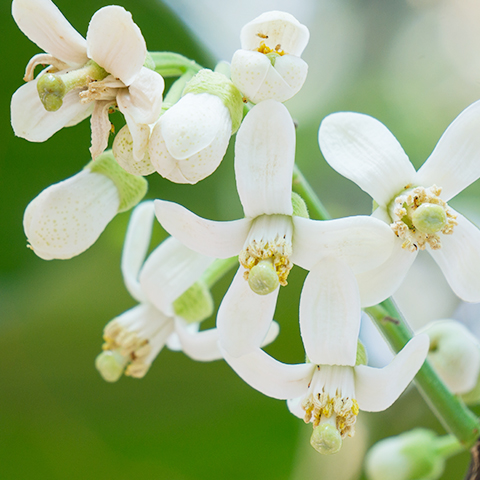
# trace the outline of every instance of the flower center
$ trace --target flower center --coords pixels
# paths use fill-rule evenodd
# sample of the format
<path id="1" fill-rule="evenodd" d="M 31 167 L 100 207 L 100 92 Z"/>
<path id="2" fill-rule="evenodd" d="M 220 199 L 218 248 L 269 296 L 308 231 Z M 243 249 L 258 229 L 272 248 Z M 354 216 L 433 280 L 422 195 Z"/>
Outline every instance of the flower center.
<path id="1" fill-rule="evenodd" d="M 354 388 L 353 371 L 352 367 L 319 365 L 311 382 L 312 391 L 303 399 L 302 407 L 305 411 L 304 422 L 313 422 L 314 432 L 311 441 L 312 445 L 318 450 L 314 444 L 321 445 L 328 450 L 333 449 L 338 442 L 332 430 L 335 426 L 341 439 L 354 435 L 354 426 L 359 410 L 358 404 L 354 397 Z M 326 452 L 320 453 L 335 453 L 334 451 Z M 321 426 L 325 424 L 331 427 Z"/>
<path id="2" fill-rule="evenodd" d="M 76 88 L 86 87 L 92 82 L 104 79 L 108 74 L 104 69 L 91 60 L 81 68 L 60 74 L 52 73 L 45 73 L 38 79 L 37 86 L 37 90 L 41 101 L 47 111 L 57 111 L 63 104 L 63 99 L 68 92 Z"/>
<path id="3" fill-rule="evenodd" d="M 239 255 L 239 261 L 246 270 L 244 275 L 254 292 L 260 294 L 268 294 L 277 288 L 278 284 L 283 286 L 287 285 L 287 277 L 293 265 L 289 258 L 292 253 L 292 238 L 293 228 L 291 217 L 284 215 L 261 215 L 254 220 L 243 249 Z"/>
<path id="4" fill-rule="evenodd" d="M 105 341 L 102 347 L 103 351 L 97 358 L 95 363 L 97 368 L 105 380 L 112 382 L 117 381 L 123 373 L 128 376 L 142 378 L 147 372 L 153 360 L 165 344 L 167 339 L 174 329 L 173 322 L 167 317 L 159 318 L 160 312 L 149 305 L 139 305 L 113 320 L 106 325 L 103 336 Z"/>
<path id="5" fill-rule="evenodd" d="M 394 222 L 390 225 L 395 234 L 403 240 L 402 248 L 413 252 L 419 249 L 424 250 L 427 244 L 434 250 L 442 248 L 439 233 L 452 234 L 455 225 L 457 225 L 456 216 L 446 203 L 440 198 L 441 188 L 434 185 L 428 188 L 418 187 L 408 189 L 401 193 L 390 205 L 390 215 Z"/>

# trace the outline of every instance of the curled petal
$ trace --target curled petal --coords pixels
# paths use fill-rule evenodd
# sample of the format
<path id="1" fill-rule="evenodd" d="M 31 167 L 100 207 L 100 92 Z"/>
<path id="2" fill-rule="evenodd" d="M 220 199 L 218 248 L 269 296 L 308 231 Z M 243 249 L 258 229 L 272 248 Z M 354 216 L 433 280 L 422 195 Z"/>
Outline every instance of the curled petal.
<path id="1" fill-rule="evenodd" d="M 292 118 L 285 106 L 273 100 L 267 100 L 255 106 L 246 116 L 237 134 L 235 145 L 235 171 L 238 191 L 246 217 L 253 218 L 263 214 L 277 214 L 292 215 L 291 188 L 295 151 L 295 129 Z"/>
<path id="2" fill-rule="evenodd" d="M 173 316 L 174 312 L 172 305 L 175 300 L 197 281 L 214 259 L 200 254 L 187 248 L 175 238 L 171 237 L 163 241 L 149 256 L 140 272 L 139 279 L 142 290 L 150 302 L 167 316 Z"/>
<path id="3" fill-rule="evenodd" d="M 244 277 L 245 268 L 240 267 L 218 310 L 217 319 L 217 327 L 219 331 L 220 343 L 223 349 L 233 357 L 238 357 L 259 348 L 264 340 L 272 322 L 279 290 L 278 288 L 273 292 L 267 295 L 259 295 L 253 292 Z"/>
<path id="4" fill-rule="evenodd" d="M 146 301 L 146 297 L 141 288 L 138 278 L 139 273 L 145 259 L 150 244 L 154 215 L 153 201 L 147 201 L 139 204 L 133 211 L 131 216 L 126 234 L 122 255 L 121 268 L 125 284 L 132 297 L 141 302 Z"/>
<path id="5" fill-rule="evenodd" d="M 450 286 L 457 296 L 463 300 L 469 302 L 480 302 L 480 230 L 463 216 L 457 212 L 454 212 L 457 216 L 456 220 L 458 224 L 451 235 L 441 235 L 442 248 L 435 250 L 427 249 L 441 269 Z"/>
<path id="6" fill-rule="evenodd" d="M 254 50 L 258 48 L 262 42 L 268 47 L 274 51 L 278 45 L 280 50 L 282 50 L 289 54 L 300 56 L 308 43 L 309 37 L 309 30 L 290 14 L 279 11 L 272 11 L 264 13 L 247 24 L 242 28 L 240 36 L 242 49 L 250 50 Z"/>
<path id="7" fill-rule="evenodd" d="M 198 361 L 211 361 L 223 358 L 218 345 L 218 330 L 214 328 L 202 331 L 192 332 L 188 329 L 188 324 L 182 319 L 178 317 L 175 320 L 175 330 L 178 335 L 182 351 L 192 359 Z"/>
<path id="8" fill-rule="evenodd" d="M 80 103 L 78 94 L 78 90 L 73 90 L 66 95 L 63 100 L 63 104 L 60 109 L 54 112 L 48 112 L 44 107 L 40 100 L 37 90 L 37 81 L 34 80 L 24 85 L 17 90 L 12 97 L 11 104 L 11 123 L 16 136 L 27 139 L 32 142 L 42 142 L 48 139 L 55 133 L 64 127 L 72 125 L 86 118 L 92 110 L 93 106 Z"/>
<path id="9" fill-rule="evenodd" d="M 133 22 L 131 13 L 119 6 L 111 6 L 102 7 L 93 16 L 90 22 L 87 33 L 87 55 L 108 72 L 128 86 L 132 83 L 141 70 L 146 58 L 146 46 L 145 41 L 138 26 Z"/>
<path id="10" fill-rule="evenodd" d="M 195 251 L 214 258 L 229 258 L 238 254 L 242 249 L 250 229 L 251 221 L 247 219 L 225 222 L 210 221 L 197 216 L 185 208 L 175 203 L 159 200 L 155 200 L 155 209 L 157 218 L 165 230 L 175 237 L 185 245 Z"/>
<path id="11" fill-rule="evenodd" d="M 288 98 L 290 98 L 296 94 L 302 87 L 306 79 L 308 71 L 308 64 L 299 57 L 291 55 L 286 55 L 276 59 L 274 68 L 276 71 L 289 87 L 291 93 Z"/>
<path id="12" fill-rule="evenodd" d="M 162 97 L 164 89 L 164 81 L 162 76 L 146 67 L 142 67 L 138 75 L 127 89 L 121 89 L 117 96 L 117 103 L 120 110 L 125 116 L 131 118 L 136 124 L 151 124 L 157 121 L 160 115 L 162 107 Z"/>
<path id="13" fill-rule="evenodd" d="M 93 161 L 108 147 L 108 140 L 111 129 L 111 123 L 109 119 L 109 110 L 112 105 L 112 101 L 107 100 L 103 101 L 95 101 L 95 106 L 91 118 L 91 144 L 90 151 Z"/>
<path id="14" fill-rule="evenodd" d="M 412 340 L 410 340 L 407 344 L 396 356 L 390 364 L 383 368 L 375 368 L 362 365 L 354 367 L 355 375 L 355 391 L 360 410 L 373 412 L 385 410 L 394 403 L 394 402 L 406 388 L 423 364 L 427 356 L 429 345 L 429 339 L 427 334 L 416 335 Z"/>
<path id="15" fill-rule="evenodd" d="M 443 134 L 433 152 L 418 172 L 416 179 L 418 185 L 430 186 L 434 184 L 442 188 L 441 196 L 446 202 L 480 177 L 480 137 L 478 133 L 480 129 L 480 101 L 477 101 L 464 110 L 452 123 Z"/>
<path id="16" fill-rule="evenodd" d="M 65 63 L 48 54 L 37 54 L 32 57 L 28 63 L 25 72 L 24 81 L 28 82 L 34 80 L 34 71 L 37 65 L 52 65 L 55 69 L 59 71 L 64 70 L 69 68 L 68 64 Z"/>
<path id="17" fill-rule="evenodd" d="M 319 221 L 307 219 L 300 217 L 293 217 L 294 225 L 293 250 L 292 261 L 304 268 L 309 270 L 321 259 L 328 256 L 336 256 L 344 260 L 356 274 L 370 270 L 380 265 L 389 258 L 396 238 L 389 226 L 379 220 L 366 216 L 356 216 L 326 221 Z"/>
<path id="18" fill-rule="evenodd" d="M 314 364 L 354 366 L 356 361 L 357 342 L 359 333 L 361 313 L 360 298 L 355 277 L 349 266 L 333 257 L 328 257 L 321 260 L 308 274 L 303 287 L 300 303 L 300 329 L 307 356 Z"/>
<path id="19" fill-rule="evenodd" d="M 49 0 L 14 0 L 12 4 L 12 14 L 17 24 L 24 34 L 46 52 L 50 54 L 54 57 L 74 67 L 79 67 L 85 64 L 88 60 L 86 49 L 86 41 L 72 26 L 66 19 L 57 7 Z"/>
<path id="20" fill-rule="evenodd" d="M 279 399 L 286 399 L 299 397 L 305 394 L 311 381 L 315 368 L 315 364 L 300 364 L 290 365 L 279 362 L 261 350 L 259 349 L 248 354 L 238 358 L 230 356 L 228 353 L 222 350 L 223 355 L 226 361 L 245 382 L 260 392 L 268 396 Z"/>
<path id="21" fill-rule="evenodd" d="M 152 165 L 148 151 L 148 144 L 150 136 L 150 127 L 147 125 L 137 125 L 133 123 L 132 134 L 127 124 L 119 131 L 115 137 L 112 148 L 115 158 L 121 167 L 129 173 L 139 176 L 145 176 L 149 175 L 155 171 L 155 167 Z"/>
<path id="22" fill-rule="evenodd" d="M 38 256 L 46 260 L 55 259 L 68 259 L 80 254 L 92 245 L 116 214 L 120 203 L 117 187 L 110 179 L 103 175 L 85 170 L 72 177 L 49 187 L 38 196 L 28 205 L 24 215 L 24 229 L 31 247 Z"/>
<path id="23" fill-rule="evenodd" d="M 389 130 L 379 121 L 367 115 L 349 112 L 342 112 L 332 114 L 326 117 L 321 124 L 319 132 L 319 140 L 320 148 L 326 160 L 337 172 L 353 181 L 366 192 L 381 206 L 386 206 L 392 201 L 396 194 L 414 182 L 416 173 L 414 168 L 399 143 Z"/>

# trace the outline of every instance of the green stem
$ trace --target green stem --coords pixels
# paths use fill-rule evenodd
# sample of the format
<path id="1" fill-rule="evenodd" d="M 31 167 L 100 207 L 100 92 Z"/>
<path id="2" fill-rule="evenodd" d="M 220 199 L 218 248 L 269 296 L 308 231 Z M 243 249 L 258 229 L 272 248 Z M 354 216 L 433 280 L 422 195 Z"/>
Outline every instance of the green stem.
<path id="1" fill-rule="evenodd" d="M 301 196 L 304 200 L 307 206 L 311 218 L 322 220 L 326 220 L 331 219 L 331 217 L 326 209 L 305 178 L 297 165 L 295 163 L 294 169 L 292 187 L 293 191 Z"/>
<path id="2" fill-rule="evenodd" d="M 164 77 L 171 77 L 180 76 L 189 71 L 194 74 L 204 68 L 192 60 L 179 54 L 171 52 L 149 52 L 150 55 L 155 65 L 155 71 Z"/>
<path id="3" fill-rule="evenodd" d="M 461 400 L 450 392 L 432 368 L 427 360 L 414 378 L 417 386 L 432 410 L 447 430 L 457 438 L 463 448 L 470 448 L 475 444 L 480 434 L 480 423 L 473 413 L 469 410 Z M 390 298 L 378 305 L 374 306 L 365 309 L 373 319 L 394 351 L 399 352 L 408 342 L 412 338 L 413 334 L 395 305 Z M 293 190 L 300 195 L 305 201 L 312 217 L 319 219 L 327 219 L 331 218 L 327 211 L 297 166 L 295 166 L 293 178 Z"/>
<path id="4" fill-rule="evenodd" d="M 437 417 L 448 431 L 452 433 L 465 448 L 469 448 L 474 445 L 480 434 L 480 425 L 476 417 L 457 396 L 453 395 L 434 371 L 429 362 L 425 361 L 415 378 L 417 387 Z M 373 319 L 395 352 L 399 352 L 414 335 L 390 298 L 378 305 L 364 309 Z"/>
<path id="5" fill-rule="evenodd" d="M 436 452 L 444 458 L 446 459 L 460 453 L 465 450 L 464 446 L 460 444 L 458 440 L 455 436 L 451 435 L 443 435 L 445 436 L 438 437 L 434 440 L 435 448 Z"/>
<path id="6" fill-rule="evenodd" d="M 201 277 L 203 282 L 207 285 L 208 288 L 212 288 L 215 284 L 218 281 L 229 271 L 236 265 L 239 265 L 237 256 L 224 259 L 218 259 L 214 261 Z"/>
<path id="7" fill-rule="evenodd" d="M 188 71 L 179 77 L 171 86 L 167 94 L 164 99 L 163 104 L 163 110 L 167 110 L 176 103 L 181 97 L 184 90 L 186 83 L 194 76 L 194 72 Z"/>

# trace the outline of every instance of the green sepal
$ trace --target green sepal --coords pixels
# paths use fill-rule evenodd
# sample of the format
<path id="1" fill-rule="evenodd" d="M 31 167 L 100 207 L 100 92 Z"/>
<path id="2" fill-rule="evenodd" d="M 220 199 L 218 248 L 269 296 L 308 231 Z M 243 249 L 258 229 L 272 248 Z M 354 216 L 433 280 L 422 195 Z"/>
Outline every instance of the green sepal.
<path id="1" fill-rule="evenodd" d="M 357 344 L 356 361 L 355 366 L 362 365 L 367 365 L 368 361 L 368 355 L 366 350 L 363 344 L 360 340 L 357 340 Z"/>
<path id="2" fill-rule="evenodd" d="M 84 168 L 89 170 L 94 173 L 98 173 L 106 176 L 112 180 L 118 189 L 120 201 L 118 213 L 130 210 L 142 200 L 146 193 L 148 188 L 148 183 L 146 179 L 140 176 L 133 175 L 125 171 L 117 162 L 111 150 L 107 150 L 96 158 L 87 164 Z"/>
<path id="3" fill-rule="evenodd" d="M 181 317 L 189 323 L 200 322 L 208 318 L 213 314 L 214 308 L 214 303 L 213 298 L 209 289 L 203 281 L 200 280 L 195 283 L 173 302 L 173 307 L 175 314 Z"/>
<path id="4" fill-rule="evenodd" d="M 240 126 L 243 116 L 243 110 L 244 104 L 242 95 L 232 82 L 223 74 L 206 69 L 203 69 L 194 76 L 187 84 L 184 90 L 183 95 L 190 93 L 196 94 L 207 93 L 214 95 L 220 98 L 225 106 L 227 107 L 230 113 L 232 124 L 232 134 L 236 132 Z"/>
<path id="5" fill-rule="evenodd" d="M 295 192 L 291 192 L 291 196 L 293 211 L 293 215 L 296 216 L 309 219 L 309 215 L 307 206 L 305 202 L 301 196 Z"/>

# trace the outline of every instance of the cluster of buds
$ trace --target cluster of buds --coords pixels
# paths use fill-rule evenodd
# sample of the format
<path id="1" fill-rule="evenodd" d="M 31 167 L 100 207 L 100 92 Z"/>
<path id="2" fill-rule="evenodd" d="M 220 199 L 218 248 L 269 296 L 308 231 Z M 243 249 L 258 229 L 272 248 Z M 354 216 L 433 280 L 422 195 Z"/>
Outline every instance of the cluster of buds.
<path id="1" fill-rule="evenodd" d="M 140 379 L 164 346 L 183 351 L 194 360 L 207 361 L 223 358 L 250 385 L 266 395 L 287 401 L 290 412 L 313 426 L 311 445 L 322 454 L 337 453 L 344 438 L 353 436 L 358 411 L 385 410 L 399 397 L 423 364 L 429 351 L 441 344 L 442 332 L 418 333 L 385 368 L 369 367 L 359 336 L 362 310 L 384 301 L 398 289 L 420 249 L 428 249 L 456 294 L 465 301 L 480 301 L 480 231 L 446 203 L 480 176 L 480 142 L 473 132 L 480 128 L 480 102 L 469 107 L 453 122 L 424 166 L 417 173 L 393 135 L 378 121 L 366 115 L 346 112 L 329 115 L 321 124 L 318 143 L 328 163 L 374 197 L 376 208 L 372 215 L 318 220 L 310 219 L 304 200 L 292 191 L 296 139 L 295 124 L 284 102 L 300 92 L 309 68 L 301 56 L 309 40 L 309 30 L 286 12 L 266 12 L 243 27 L 240 36 L 242 47 L 233 54 L 231 66 L 221 62 L 213 72 L 170 52 L 148 52 L 143 37 L 129 13 L 119 6 L 104 7 L 93 16 L 85 39 L 79 35 L 50 0 L 13 0 L 13 18 L 26 35 L 46 51 L 28 62 L 25 84 L 12 96 L 12 125 L 16 134 L 31 141 L 44 141 L 63 127 L 74 125 L 91 115 L 91 161 L 80 174 L 44 190 L 27 208 L 23 222 L 30 246 L 43 259 L 68 259 L 90 248 L 115 214 L 133 208 L 147 192 L 146 176 L 156 172 L 173 182 L 195 184 L 216 171 L 235 133 L 235 177 L 245 218 L 222 223 L 202 218 L 180 205 L 162 199 L 138 204 L 131 217 L 121 261 L 126 288 L 140 304 L 112 320 L 105 328 L 103 351 L 96 359 L 96 367 L 107 381 L 117 381 L 123 373 Z M 308 271 L 300 299 L 299 324 L 307 361 L 287 366 L 264 352 L 261 347 L 275 339 L 279 330 L 273 318 L 279 293 L 288 295 L 288 276 L 295 264 Z M 479 373 L 480 354 L 476 343 L 453 369 L 450 354 L 431 354 L 434 365 L 454 393 L 465 394 L 475 388 Z M 200 323 L 215 312 L 209 287 L 236 263 L 238 271 L 216 312 L 216 328 L 201 330 Z M 147 257 L 154 214 L 170 236 Z M 107 150 L 111 127 L 108 115 L 116 109 L 124 115 L 125 125 L 114 138 L 112 150 Z M 164 97 L 164 76 L 171 75 L 172 64 L 178 63 L 178 78 Z M 457 374 L 473 357 L 477 361 L 467 377 Z M 38 64 L 49 65 L 35 77 L 34 70 Z M 451 153 L 458 152 L 452 167 Z"/>

